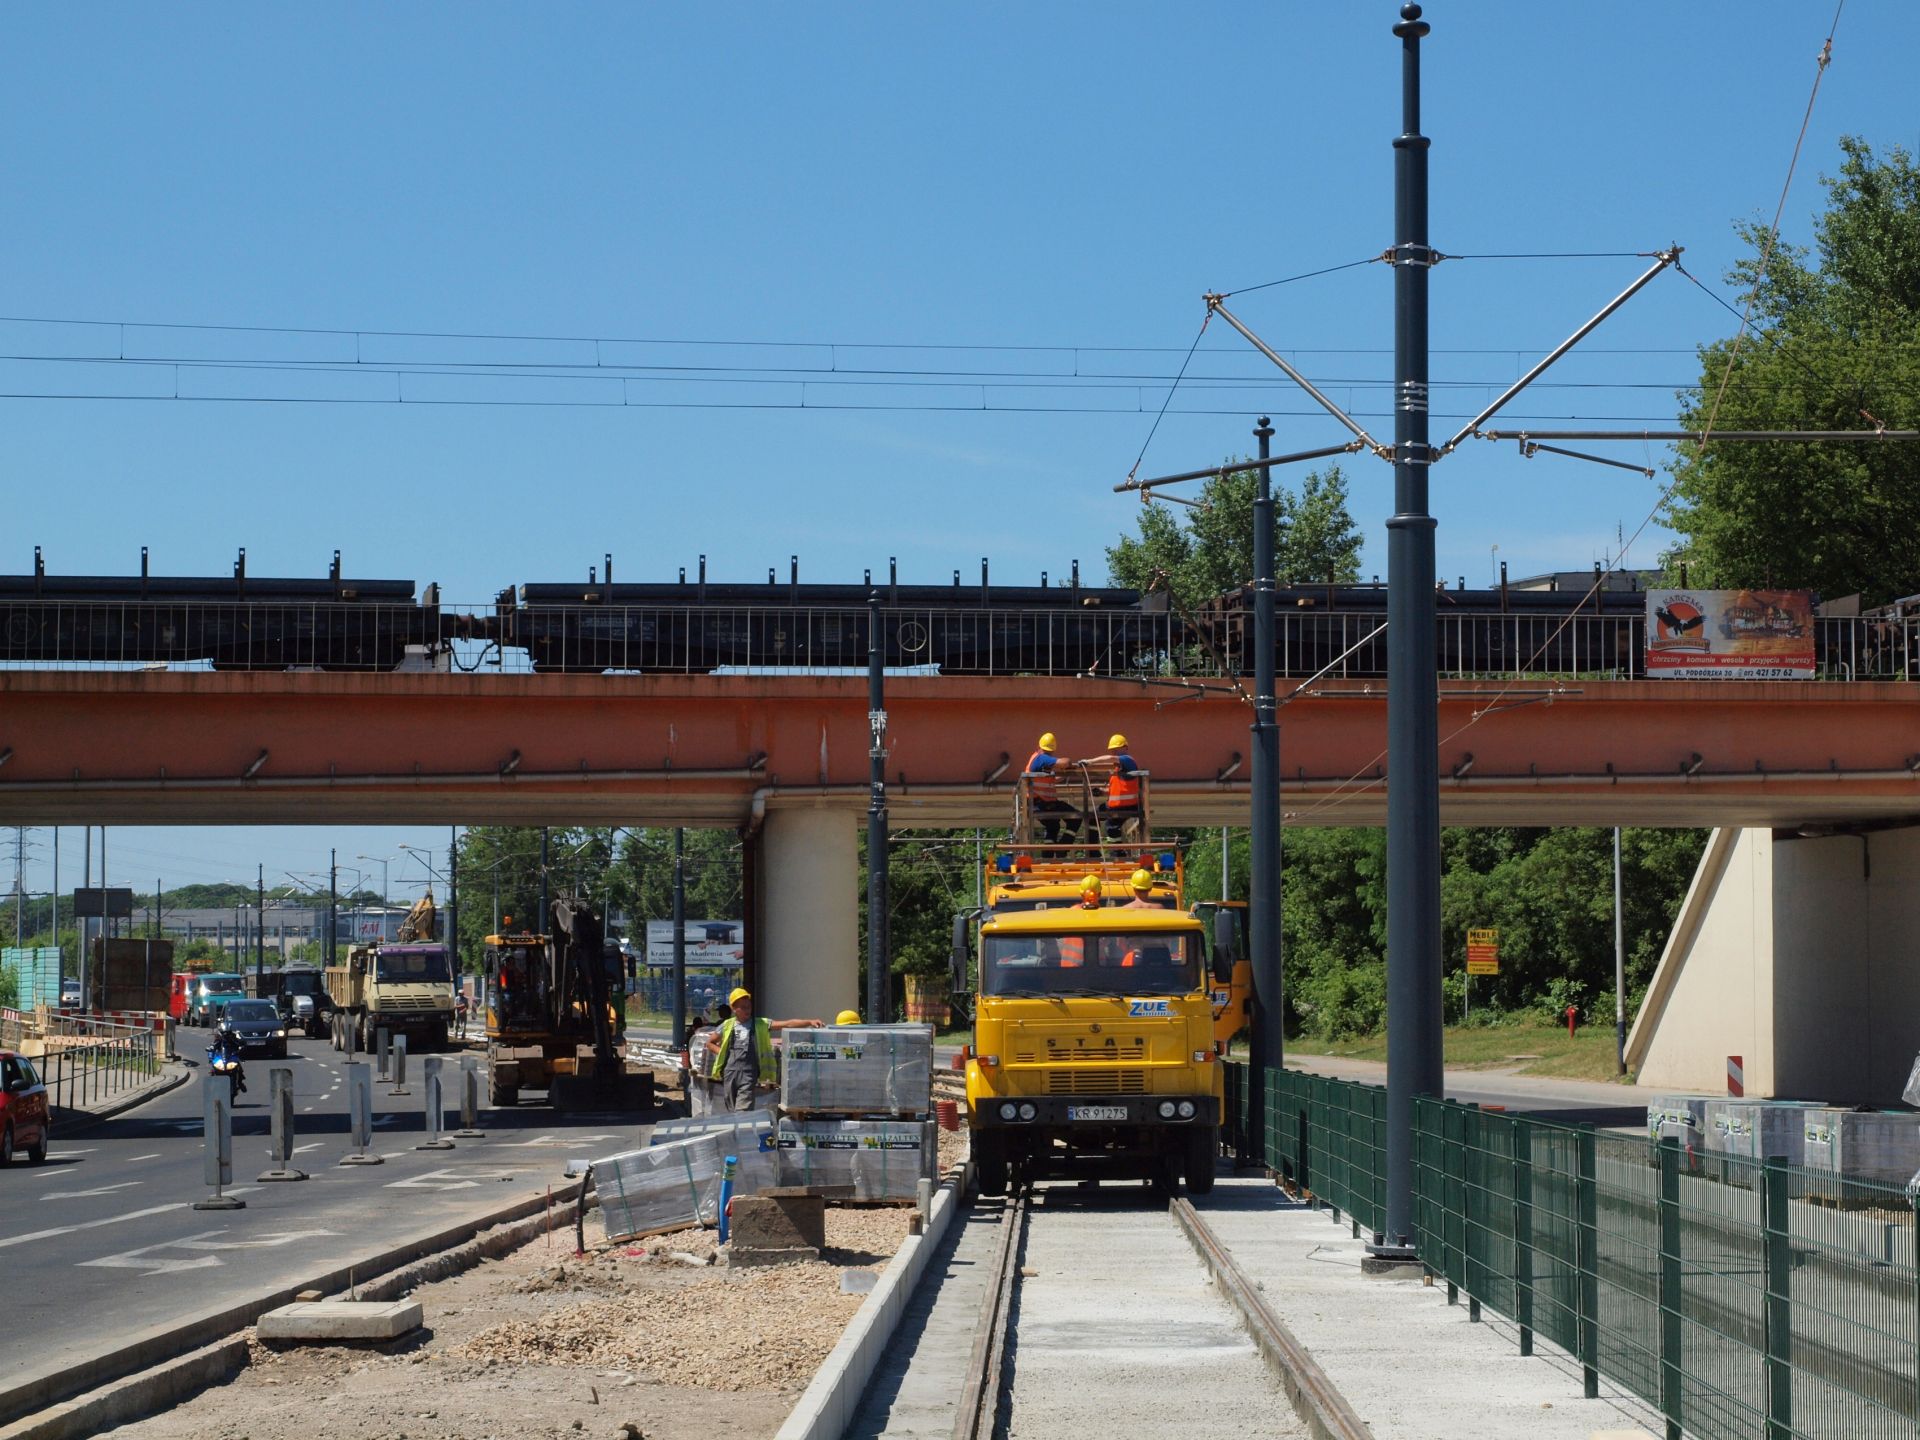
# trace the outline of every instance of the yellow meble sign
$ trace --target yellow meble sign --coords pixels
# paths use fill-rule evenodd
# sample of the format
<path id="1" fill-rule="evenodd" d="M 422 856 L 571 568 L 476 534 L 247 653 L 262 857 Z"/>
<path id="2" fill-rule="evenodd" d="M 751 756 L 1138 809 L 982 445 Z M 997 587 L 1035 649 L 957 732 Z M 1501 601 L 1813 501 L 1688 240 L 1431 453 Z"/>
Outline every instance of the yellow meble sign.
<path id="1" fill-rule="evenodd" d="M 1499 930 L 1492 928 L 1468 929 L 1467 942 L 1466 970 L 1469 975 L 1497 975 L 1499 971 L 1499 957 L 1498 950 Z"/>

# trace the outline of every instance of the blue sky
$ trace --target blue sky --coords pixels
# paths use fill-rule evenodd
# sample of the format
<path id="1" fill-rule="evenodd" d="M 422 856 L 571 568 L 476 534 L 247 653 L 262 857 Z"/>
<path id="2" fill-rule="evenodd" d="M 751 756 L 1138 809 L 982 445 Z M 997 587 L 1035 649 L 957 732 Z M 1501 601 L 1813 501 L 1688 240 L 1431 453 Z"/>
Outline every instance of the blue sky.
<path id="1" fill-rule="evenodd" d="M 804 579 L 849 579 L 898 555 L 904 579 L 937 581 L 990 555 L 996 577 L 1030 580 L 1079 558 L 1092 575 L 1135 511 L 1109 488 L 1129 471 L 1203 312 L 1199 295 L 1367 257 L 1391 245 L 1391 140 L 1399 125 L 1394 4 L 902 6 L 433 5 L 9 7 L 0 18 L 0 314 L 62 323 L 0 322 L 0 357 L 0 373 L 0 396 L 229 396 L 233 399 L 0 398 L 1 571 L 25 570 L 38 542 L 55 572 L 131 572 L 145 543 L 160 574 L 224 573 L 244 545 L 251 573 L 321 575 L 337 546 L 351 574 L 438 581 L 449 600 L 483 602 L 508 583 L 579 576 L 611 549 L 621 578 L 667 578 L 705 552 L 717 578 L 754 579 L 798 554 Z M 1433 139 L 1433 242 L 1448 253 L 1687 250 L 1687 268 L 1715 286 L 1737 253 L 1732 222 L 1772 216 L 1832 9 L 1824 4 L 1483 3 L 1429 5 L 1424 128 Z M 1519 572 L 1588 566 L 1647 518 L 1660 482 L 1473 443 L 1434 472 L 1440 571 L 1481 580 L 1498 554 Z M 1436 412 L 1466 416 L 1628 282 L 1644 261 L 1447 261 L 1433 276 Z M 1726 312 L 1670 274 L 1657 280 L 1513 412 L 1630 425 L 1667 423 L 1699 342 L 1726 333 Z M 1840 134 L 1920 146 L 1909 72 L 1920 15 L 1894 0 L 1854 0 L 1845 10 L 1786 214 L 1787 237 L 1805 241 Z M 1371 266 L 1243 296 L 1234 309 L 1339 400 L 1385 430 L 1391 273 Z M 1252 416 L 1272 412 L 1280 451 L 1344 438 L 1217 322 L 1146 455 L 1142 473 L 1189 468 L 1249 449 Z M 311 868 L 330 842 L 357 853 L 442 837 L 357 831 L 129 833 L 127 843 L 203 872 Z M 1348 466 L 1369 572 L 1383 571 L 1389 471 L 1370 459 Z M 1628 558 L 1651 564 L 1663 537 L 1654 528 Z M 122 355 L 165 364 L 73 363 Z"/>

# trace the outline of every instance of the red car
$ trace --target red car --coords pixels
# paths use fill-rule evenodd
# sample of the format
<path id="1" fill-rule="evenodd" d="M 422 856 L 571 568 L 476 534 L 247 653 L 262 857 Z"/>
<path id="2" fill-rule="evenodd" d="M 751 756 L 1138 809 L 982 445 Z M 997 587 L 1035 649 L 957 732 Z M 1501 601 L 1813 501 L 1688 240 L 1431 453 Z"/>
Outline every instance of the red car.
<path id="1" fill-rule="evenodd" d="M 0 1166 L 10 1165 L 17 1149 L 24 1149 L 33 1165 L 43 1163 L 47 1156 L 49 1125 L 49 1105 L 45 1089 L 34 1067 L 27 1058 L 10 1051 L 0 1051 Z"/>

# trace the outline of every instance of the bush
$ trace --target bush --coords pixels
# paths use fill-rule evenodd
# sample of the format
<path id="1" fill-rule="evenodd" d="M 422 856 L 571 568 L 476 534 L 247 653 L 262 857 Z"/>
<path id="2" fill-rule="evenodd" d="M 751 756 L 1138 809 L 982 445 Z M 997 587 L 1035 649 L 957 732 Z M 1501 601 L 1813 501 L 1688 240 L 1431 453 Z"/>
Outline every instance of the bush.
<path id="1" fill-rule="evenodd" d="M 1314 1034 L 1329 1040 L 1367 1036 L 1375 1033 L 1384 1025 L 1386 1005 L 1385 965 L 1374 961 L 1315 973 L 1308 983 L 1306 1000 L 1301 1007 Z"/>
<path id="2" fill-rule="evenodd" d="M 1591 999 L 1584 984 L 1565 976 L 1552 979 L 1540 1001 L 1550 1022 L 1564 1024 L 1566 1010 L 1570 1005 L 1575 1008 L 1581 1024 L 1588 1024 Z"/>

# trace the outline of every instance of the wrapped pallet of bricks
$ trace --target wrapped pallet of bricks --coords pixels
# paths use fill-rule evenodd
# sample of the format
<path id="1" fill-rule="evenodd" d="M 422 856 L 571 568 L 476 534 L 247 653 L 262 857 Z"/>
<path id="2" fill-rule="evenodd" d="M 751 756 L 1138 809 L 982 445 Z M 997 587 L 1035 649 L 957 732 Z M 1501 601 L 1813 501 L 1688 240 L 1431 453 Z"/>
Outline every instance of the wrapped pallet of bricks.
<path id="1" fill-rule="evenodd" d="M 640 1150 L 626 1152 L 592 1162 L 594 1192 L 598 1199 L 606 1238 L 610 1241 L 626 1240 L 698 1224 L 709 1225 L 716 1222 L 727 1137 L 719 1133 L 709 1133 Z"/>
<path id="2" fill-rule="evenodd" d="M 1804 1163 L 1807 1169 L 1829 1172 L 1845 1179 L 1903 1186 L 1920 1168 L 1920 1115 L 1909 1111 L 1862 1111 L 1829 1108 L 1804 1111 Z"/>
<path id="3" fill-rule="evenodd" d="M 919 1180 L 934 1177 L 937 1161 L 937 1132 L 932 1121 L 924 1119 L 826 1119 L 783 1116 L 777 1134 L 779 1184 L 846 1192 L 846 1198 L 864 1202 L 913 1202 L 917 1197 Z"/>
<path id="4" fill-rule="evenodd" d="M 676 1119 L 658 1123 L 650 1134 L 650 1146 L 660 1146 L 703 1136 L 717 1137 L 723 1145 L 723 1154 L 736 1157 L 735 1194 L 756 1194 L 778 1184 L 774 1138 L 775 1118 L 770 1109 L 748 1112 L 716 1114 L 703 1119 Z"/>
<path id="5" fill-rule="evenodd" d="M 922 1116 L 930 1111 L 933 1062 L 933 1028 L 925 1024 L 832 1026 L 786 1033 L 781 1072 L 781 1103 L 784 1114 L 810 1114 Z"/>
<path id="6" fill-rule="evenodd" d="M 1760 1162 L 1777 1156 L 1794 1165 L 1804 1164 L 1805 1120 L 1808 1111 L 1826 1108 L 1815 1102 L 1768 1100 L 1715 1100 L 1707 1103 L 1705 1132 L 1708 1151 L 1738 1161 Z M 1725 1175 L 1727 1182 L 1751 1188 L 1758 1165 L 1729 1165 Z"/>
<path id="7" fill-rule="evenodd" d="M 720 1089 L 719 1083 L 706 1078 L 710 1061 L 706 1048 L 708 1040 L 717 1034 L 717 1027 L 705 1026 L 694 1031 L 687 1048 L 689 1063 L 688 1093 L 687 1097 L 690 1111 L 694 1118 L 705 1118 L 723 1109 L 718 1097 Z"/>
<path id="8" fill-rule="evenodd" d="M 1677 1095 L 1657 1095 L 1650 1098 L 1647 1105 L 1647 1125 L 1649 1139 L 1656 1143 L 1669 1138 L 1680 1141 L 1682 1150 L 1692 1154 L 1704 1148 L 1704 1127 L 1709 1097 Z"/>

